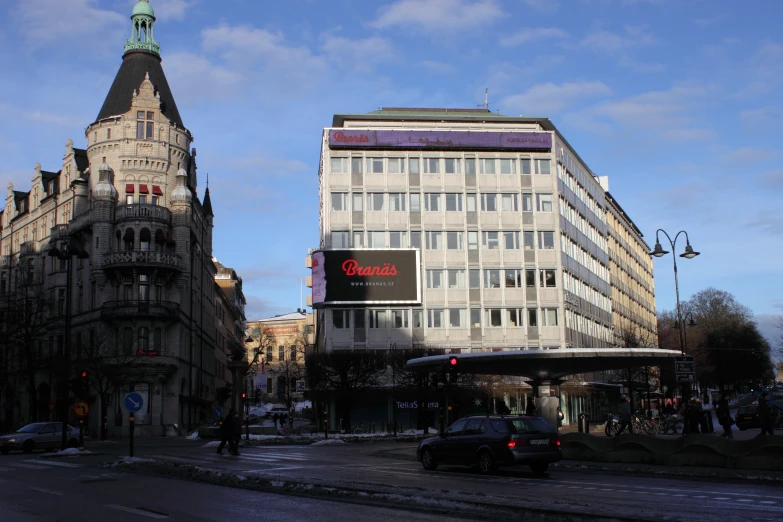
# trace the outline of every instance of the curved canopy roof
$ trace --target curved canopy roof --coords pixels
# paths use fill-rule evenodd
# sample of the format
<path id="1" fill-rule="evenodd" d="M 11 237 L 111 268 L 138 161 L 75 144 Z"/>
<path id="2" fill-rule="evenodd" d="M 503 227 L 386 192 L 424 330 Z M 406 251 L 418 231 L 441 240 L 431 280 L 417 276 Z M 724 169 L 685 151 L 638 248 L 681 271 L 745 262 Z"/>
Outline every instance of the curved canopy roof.
<path id="1" fill-rule="evenodd" d="M 520 376 L 538 380 L 559 380 L 573 374 L 645 366 L 660 366 L 683 354 L 678 351 L 649 348 L 568 348 L 551 350 L 526 350 L 443 355 L 423 357 L 409 360 L 406 365 L 407 370 L 423 372 L 432 372 L 448 367 L 450 357 L 456 357 L 458 361 L 456 368 L 459 373 Z"/>

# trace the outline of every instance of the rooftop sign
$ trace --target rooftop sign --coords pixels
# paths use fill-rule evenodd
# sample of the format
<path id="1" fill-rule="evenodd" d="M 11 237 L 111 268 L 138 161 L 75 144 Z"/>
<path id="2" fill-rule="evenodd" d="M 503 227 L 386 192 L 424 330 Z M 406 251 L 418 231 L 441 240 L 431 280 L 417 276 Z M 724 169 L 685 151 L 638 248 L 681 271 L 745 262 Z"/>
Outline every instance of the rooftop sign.
<path id="1" fill-rule="evenodd" d="M 333 149 L 392 148 L 417 149 L 459 149 L 550 150 L 552 146 L 552 134 L 544 132 L 494 132 L 472 131 L 413 131 L 391 130 L 355 130 L 333 129 L 329 131 L 329 146 Z"/>

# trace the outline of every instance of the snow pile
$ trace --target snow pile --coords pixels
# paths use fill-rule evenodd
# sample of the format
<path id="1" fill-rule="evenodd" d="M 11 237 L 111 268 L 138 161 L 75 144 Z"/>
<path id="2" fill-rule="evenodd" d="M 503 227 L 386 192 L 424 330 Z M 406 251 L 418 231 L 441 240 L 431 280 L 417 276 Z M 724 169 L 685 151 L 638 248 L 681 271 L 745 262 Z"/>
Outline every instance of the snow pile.
<path id="1" fill-rule="evenodd" d="M 315 446 L 330 445 L 341 444 L 345 444 L 345 441 L 341 439 L 336 438 L 332 438 L 330 439 L 326 439 L 320 440 L 310 445 Z"/>
<path id="2" fill-rule="evenodd" d="M 267 407 L 267 405 L 259 405 L 255 406 L 251 406 L 249 409 L 249 416 L 261 417 L 265 416 L 267 412 L 270 408 Z"/>
<path id="3" fill-rule="evenodd" d="M 85 450 L 86 451 L 81 451 L 77 448 L 68 448 L 66 449 L 51 453 L 47 453 L 40 455 L 40 458 L 47 458 L 70 457 L 86 455 L 96 455 L 93 452 Z"/>
<path id="4" fill-rule="evenodd" d="M 195 440 L 199 438 L 199 436 L 198 431 L 194 431 L 194 432 L 184 438 L 191 440 Z"/>
<path id="5" fill-rule="evenodd" d="M 113 468 L 117 467 L 121 465 L 132 464 L 148 463 L 152 463 L 157 462 L 153 459 L 136 457 L 130 457 L 124 456 L 126 457 L 120 457 L 118 461 L 112 463 L 107 466 Z"/>
<path id="6" fill-rule="evenodd" d="M 220 445 L 220 441 L 211 441 L 201 447 L 204 448 L 212 448 L 217 447 Z"/>

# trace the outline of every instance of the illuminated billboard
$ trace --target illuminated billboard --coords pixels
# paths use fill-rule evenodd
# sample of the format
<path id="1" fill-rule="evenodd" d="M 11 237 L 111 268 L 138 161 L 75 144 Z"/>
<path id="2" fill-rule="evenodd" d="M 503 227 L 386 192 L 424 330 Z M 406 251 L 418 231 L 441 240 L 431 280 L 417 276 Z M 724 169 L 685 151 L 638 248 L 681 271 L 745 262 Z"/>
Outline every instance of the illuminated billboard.
<path id="1" fill-rule="evenodd" d="M 419 249 L 340 249 L 319 251 L 312 254 L 312 302 L 315 307 L 329 305 L 400 304 L 417 304 L 421 303 L 420 254 Z"/>

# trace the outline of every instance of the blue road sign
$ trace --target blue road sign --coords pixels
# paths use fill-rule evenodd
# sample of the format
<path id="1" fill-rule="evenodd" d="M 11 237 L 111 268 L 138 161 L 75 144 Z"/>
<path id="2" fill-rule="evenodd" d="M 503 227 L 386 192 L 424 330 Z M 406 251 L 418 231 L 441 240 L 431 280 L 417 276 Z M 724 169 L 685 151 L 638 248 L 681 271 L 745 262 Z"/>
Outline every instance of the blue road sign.
<path id="1" fill-rule="evenodd" d="M 139 393 L 135 392 L 131 392 L 125 395 L 124 402 L 125 408 L 130 412 L 135 412 L 139 411 L 142 407 L 144 402 L 142 397 Z"/>
<path id="2" fill-rule="evenodd" d="M 216 406 L 214 410 L 214 414 L 216 419 L 218 419 L 222 417 L 222 407 L 220 406 Z"/>

